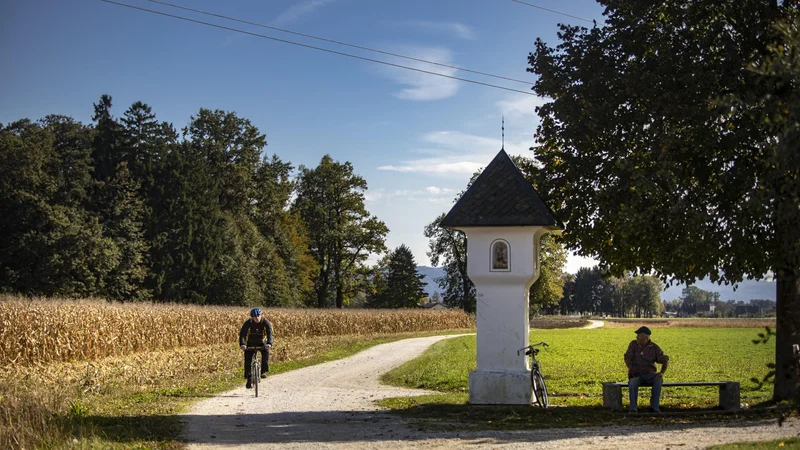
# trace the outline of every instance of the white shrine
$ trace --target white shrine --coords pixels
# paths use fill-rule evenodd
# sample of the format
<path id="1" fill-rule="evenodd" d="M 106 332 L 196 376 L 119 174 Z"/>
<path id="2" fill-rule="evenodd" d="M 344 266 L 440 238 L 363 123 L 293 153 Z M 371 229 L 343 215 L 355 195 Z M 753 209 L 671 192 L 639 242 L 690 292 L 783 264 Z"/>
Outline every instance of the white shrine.
<path id="1" fill-rule="evenodd" d="M 501 150 L 441 222 L 441 226 L 459 230 L 467 235 L 467 274 L 476 287 L 477 303 L 477 369 L 469 373 L 469 403 L 474 404 L 530 404 L 532 399 L 529 360 L 523 353 L 518 354 L 516 350 L 529 345 L 529 289 L 539 276 L 540 270 L 539 254 L 541 237 L 550 231 L 564 229 L 563 225 L 516 166 L 505 151 Z"/>

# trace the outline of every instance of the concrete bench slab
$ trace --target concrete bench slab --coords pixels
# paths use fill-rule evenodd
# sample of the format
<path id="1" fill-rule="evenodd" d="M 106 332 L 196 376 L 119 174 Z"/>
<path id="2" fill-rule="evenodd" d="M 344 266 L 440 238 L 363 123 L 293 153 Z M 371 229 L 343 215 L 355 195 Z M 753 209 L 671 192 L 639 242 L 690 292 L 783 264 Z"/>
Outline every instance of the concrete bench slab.
<path id="1" fill-rule="evenodd" d="M 740 406 L 740 384 L 736 382 L 723 381 L 725 382 L 664 382 L 661 388 L 684 386 L 719 386 L 719 404 L 722 409 L 729 410 L 737 410 Z M 605 382 L 603 385 L 603 406 L 611 409 L 615 411 L 623 411 L 622 400 L 622 388 L 628 388 L 628 382 Z M 640 386 L 640 389 L 650 386 Z"/>

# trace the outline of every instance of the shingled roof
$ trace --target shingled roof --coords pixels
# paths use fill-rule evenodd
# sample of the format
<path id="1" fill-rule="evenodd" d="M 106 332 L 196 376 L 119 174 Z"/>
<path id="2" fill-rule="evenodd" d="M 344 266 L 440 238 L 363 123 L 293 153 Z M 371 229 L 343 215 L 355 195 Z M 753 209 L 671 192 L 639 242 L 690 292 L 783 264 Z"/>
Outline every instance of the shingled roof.
<path id="1" fill-rule="evenodd" d="M 441 222 L 440 226 L 452 228 L 475 226 L 543 226 L 553 229 L 563 229 L 564 225 L 553 213 L 503 149 L 502 149 Z"/>

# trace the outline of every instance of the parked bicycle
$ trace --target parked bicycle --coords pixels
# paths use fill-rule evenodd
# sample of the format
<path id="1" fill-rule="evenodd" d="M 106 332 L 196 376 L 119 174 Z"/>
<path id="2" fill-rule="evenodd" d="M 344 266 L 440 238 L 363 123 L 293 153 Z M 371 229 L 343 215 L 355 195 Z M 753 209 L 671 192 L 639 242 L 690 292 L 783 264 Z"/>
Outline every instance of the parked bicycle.
<path id="1" fill-rule="evenodd" d="M 521 351 L 525 350 L 525 355 L 530 355 L 531 359 L 531 386 L 535 397 L 535 401 L 541 408 L 547 408 L 549 403 L 547 388 L 540 370 L 539 362 L 536 357 L 540 350 L 538 347 L 540 346 L 545 348 L 549 346 L 546 342 L 541 342 L 536 344 L 532 344 L 526 347 L 520 348 L 517 352 L 518 356 Z"/>
<path id="2" fill-rule="evenodd" d="M 246 347 L 245 351 L 253 351 L 254 353 L 251 363 L 250 372 L 251 375 L 250 378 L 255 393 L 255 397 L 258 397 L 259 393 L 259 385 L 261 377 L 261 350 L 265 349 L 262 345 L 258 347 Z"/>

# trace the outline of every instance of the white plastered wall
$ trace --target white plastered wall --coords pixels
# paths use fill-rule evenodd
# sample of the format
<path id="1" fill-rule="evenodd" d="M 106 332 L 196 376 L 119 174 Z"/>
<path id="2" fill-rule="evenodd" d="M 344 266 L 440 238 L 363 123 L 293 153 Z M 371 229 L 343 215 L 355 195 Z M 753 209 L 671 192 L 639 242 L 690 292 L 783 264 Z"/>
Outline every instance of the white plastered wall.
<path id="1" fill-rule="evenodd" d="M 539 276 L 539 240 L 548 230 L 542 227 L 471 227 L 461 229 L 467 234 L 468 252 L 468 275 L 476 287 L 477 301 L 476 317 L 477 321 L 477 370 L 470 373 L 470 402 L 474 404 L 528 404 L 531 400 L 528 360 L 523 353 L 517 354 L 517 350 L 528 345 L 529 325 L 529 288 Z M 492 270 L 492 243 L 500 239 L 508 243 L 508 270 Z"/>

